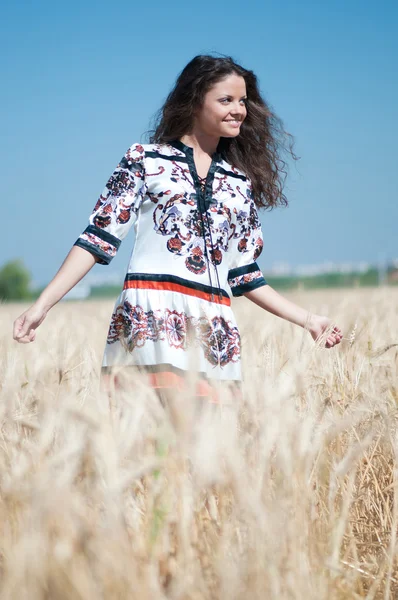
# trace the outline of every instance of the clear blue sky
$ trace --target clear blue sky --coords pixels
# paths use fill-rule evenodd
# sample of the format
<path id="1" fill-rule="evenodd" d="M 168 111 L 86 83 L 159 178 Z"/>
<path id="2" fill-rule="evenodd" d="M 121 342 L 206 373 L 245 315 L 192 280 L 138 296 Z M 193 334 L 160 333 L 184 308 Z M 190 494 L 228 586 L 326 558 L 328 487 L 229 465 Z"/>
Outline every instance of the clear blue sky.
<path id="1" fill-rule="evenodd" d="M 328 261 L 345 262 L 374 261 L 398 257 L 397 113 L 398 107 L 397 42 L 398 3 L 340 0 L 324 3 L 294 0 L 266 2 L 255 1 L 147 2 L 27 2 L 23 1 L 3 6 L 0 28 L 1 69 L 1 96 L 2 236 L 0 265 L 11 258 L 22 257 L 37 282 L 45 283 L 52 277 L 84 226 L 100 192 L 127 147 L 142 137 L 184 65 L 196 54 L 214 51 L 230 55 L 258 75 L 263 94 L 296 139 L 296 151 L 302 158 L 291 170 L 286 190 L 291 207 L 262 214 L 265 247 L 260 263 L 264 270 L 281 261 L 296 265 Z M 97 272 L 124 273 L 134 237 L 130 233 L 110 267 L 95 266 Z"/>

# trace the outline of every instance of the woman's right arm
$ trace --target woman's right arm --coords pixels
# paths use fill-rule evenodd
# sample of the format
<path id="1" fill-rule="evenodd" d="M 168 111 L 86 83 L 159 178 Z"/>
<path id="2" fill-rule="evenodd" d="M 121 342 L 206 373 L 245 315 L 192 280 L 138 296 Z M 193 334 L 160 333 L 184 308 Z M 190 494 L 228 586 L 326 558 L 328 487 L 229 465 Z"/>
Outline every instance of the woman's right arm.
<path id="1" fill-rule="evenodd" d="M 37 327 L 43 322 L 49 310 L 66 295 L 91 269 L 97 261 L 95 256 L 88 251 L 78 246 L 73 246 L 56 275 L 43 291 L 38 299 L 30 308 L 17 318 L 14 323 L 13 336 L 15 340 L 21 343 L 28 343 L 34 341 Z"/>
<path id="2" fill-rule="evenodd" d="M 145 154 L 144 147 L 137 142 L 129 148 L 109 179 L 91 214 L 88 226 L 75 243 L 55 277 L 45 289 L 35 304 L 24 313 L 15 321 L 13 335 L 15 340 L 22 343 L 28 343 L 34 341 L 37 327 L 41 324 L 50 309 L 87 274 L 96 262 L 104 265 L 109 264 L 115 255 L 122 241 L 135 221 L 146 191 L 144 160 Z"/>

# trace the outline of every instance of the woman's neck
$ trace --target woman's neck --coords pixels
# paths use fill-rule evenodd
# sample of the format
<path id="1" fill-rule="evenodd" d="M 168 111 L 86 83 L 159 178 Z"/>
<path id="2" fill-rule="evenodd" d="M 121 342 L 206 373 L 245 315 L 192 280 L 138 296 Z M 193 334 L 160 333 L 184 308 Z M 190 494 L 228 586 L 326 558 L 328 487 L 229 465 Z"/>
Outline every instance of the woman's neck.
<path id="1" fill-rule="evenodd" d="M 193 148 L 196 154 L 207 154 L 211 156 L 217 151 L 217 147 L 219 143 L 220 138 L 216 136 L 210 136 L 207 134 L 202 133 L 193 131 L 192 133 L 182 136 L 181 140 L 185 145 Z"/>

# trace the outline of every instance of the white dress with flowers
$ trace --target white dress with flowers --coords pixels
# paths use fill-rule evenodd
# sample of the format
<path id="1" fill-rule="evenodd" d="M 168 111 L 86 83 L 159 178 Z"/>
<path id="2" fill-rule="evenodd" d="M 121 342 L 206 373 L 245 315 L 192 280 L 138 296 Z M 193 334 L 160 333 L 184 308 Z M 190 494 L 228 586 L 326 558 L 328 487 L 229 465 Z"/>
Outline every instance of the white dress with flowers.
<path id="1" fill-rule="evenodd" d="M 256 262 L 263 245 L 261 227 L 248 178 L 242 172 L 228 164 L 219 153 L 214 154 L 205 184 L 198 177 L 191 148 L 177 140 L 166 144 L 133 144 L 113 172 L 90 217 L 88 226 L 74 243 L 95 255 L 99 264 L 109 264 L 133 224 L 135 228 L 135 241 L 122 291 L 116 302 L 111 319 L 103 360 L 103 368 L 126 365 L 135 365 L 148 368 L 169 368 L 197 371 L 211 379 L 241 380 L 240 336 L 231 306 L 231 298 L 267 284 Z"/>

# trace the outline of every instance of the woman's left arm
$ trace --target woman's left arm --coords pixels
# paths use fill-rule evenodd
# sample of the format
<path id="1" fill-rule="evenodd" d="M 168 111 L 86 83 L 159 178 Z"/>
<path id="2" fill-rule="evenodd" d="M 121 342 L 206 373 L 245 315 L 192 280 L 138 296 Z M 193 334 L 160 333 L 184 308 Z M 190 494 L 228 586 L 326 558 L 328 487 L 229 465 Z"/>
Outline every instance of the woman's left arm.
<path id="1" fill-rule="evenodd" d="M 299 326 L 307 328 L 312 337 L 315 341 L 328 330 L 328 334 L 325 340 L 325 348 L 331 348 L 340 343 L 342 336 L 341 330 L 336 326 L 332 325 L 332 321 L 327 317 L 310 314 L 308 311 L 297 305 L 281 295 L 269 285 L 267 284 L 242 294 L 247 298 L 265 310 L 279 317 Z"/>

